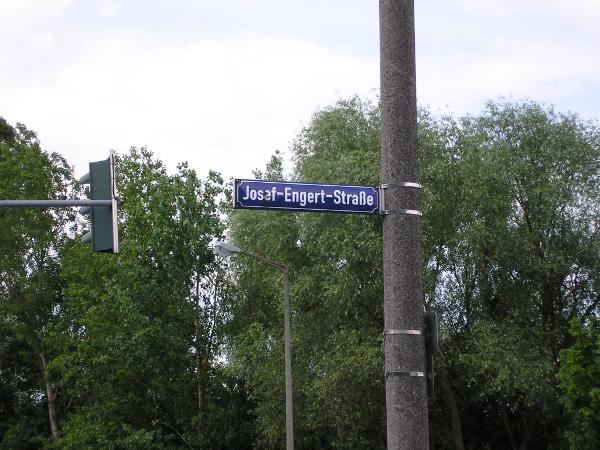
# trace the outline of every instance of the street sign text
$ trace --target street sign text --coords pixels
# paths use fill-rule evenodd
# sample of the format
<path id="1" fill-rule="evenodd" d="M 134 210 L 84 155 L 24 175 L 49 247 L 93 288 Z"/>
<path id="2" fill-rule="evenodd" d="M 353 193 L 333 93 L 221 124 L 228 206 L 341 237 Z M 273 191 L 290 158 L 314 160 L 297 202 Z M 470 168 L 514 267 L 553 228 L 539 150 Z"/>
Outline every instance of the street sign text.
<path id="1" fill-rule="evenodd" d="M 312 211 L 375 214 L 379 213 L 379 192 L 376 186 L 362 186 L 269 181 L 255 180 L 244 180 L 236 179 L 234 193 L 234 207 L 240 208 L 276 209 L 283 210 Z"/>

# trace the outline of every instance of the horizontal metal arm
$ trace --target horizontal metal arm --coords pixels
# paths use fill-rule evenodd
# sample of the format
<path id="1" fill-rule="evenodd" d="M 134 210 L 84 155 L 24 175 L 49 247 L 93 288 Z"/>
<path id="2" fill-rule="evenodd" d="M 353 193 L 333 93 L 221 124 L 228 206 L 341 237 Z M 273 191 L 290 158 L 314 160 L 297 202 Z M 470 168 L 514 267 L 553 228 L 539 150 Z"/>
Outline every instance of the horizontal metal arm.
<path id="1" fill-rule="evenodd" d="M 259 255 L 258 255 L 242 250 L 241 249 L 239 253 L 248 256 L 254 259 L 276 268 L 280 270 L 284 273 L 288 273 L 288 266 L 281 263 L 270 260 Z"/>
<path id="2" fill-rule="evenodd" d="M 69 207 L 92 206 L 112 206 L 112 200 L 0 200 L 0 208 L 5 207 Z"/>

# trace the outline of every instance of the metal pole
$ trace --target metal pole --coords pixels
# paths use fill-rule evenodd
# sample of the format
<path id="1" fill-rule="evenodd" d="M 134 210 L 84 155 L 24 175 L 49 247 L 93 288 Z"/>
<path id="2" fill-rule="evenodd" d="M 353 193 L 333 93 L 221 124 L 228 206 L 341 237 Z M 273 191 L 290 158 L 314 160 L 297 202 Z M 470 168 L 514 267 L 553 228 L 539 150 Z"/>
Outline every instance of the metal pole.
<path id="1" fill-rule="evenodd" d="M 0 200 L 0 207 L 44 207 L 42 208 L 51 207 L 68 207 L 91 206 L 112 206 L 112 200 Z"/>
<path id="2" fill-rule="evenodd" d="M 402 182 L 419 183 L 419 173 L 417 142 L 415 40 L 414 23 L 414 0 L 380 0 L 380 66 L 381 88 L 380 96 L 381 119 L 381 159 L 382 183 L 391 185 L 385 193 L 385 209 L 389 211 L 383 227 L 384 314 L 387 427 L 387 449 L 423 450 L 428 448 L 428 424 L 424 337 L 422 332 L 424 319 L 421 272 L 421 224 L 419 215 L 406 214 L 406 210 L 420 210 L 418 188 L 403 186 Z"/>
<path id="3" fill-rule="evenodd" d="M 283 276 L 284 306 L 284 347 L 285 381 L 286 411 L 286 450 L 294 450 L 294 431 L 293 408 L 293 392 L 291 354 L 291 322 L 290 317 L 289 286 L 289 269 L 286 265 L 240 249 L 239 253 L 250 257 L 278 269 L 282 272 Z"/>
<path id="4" fill-rule="evenodd" d="M 285 364 L 285 378 L 286 400 L 286 450 L 294 450 L 293 405 L 292 382 L 291 357 L 291 342 L 290 309 L 288 289 L 288 268 L 286 267 L 282 269 L 283 275 L 284 297 L 284 342 Z"/>

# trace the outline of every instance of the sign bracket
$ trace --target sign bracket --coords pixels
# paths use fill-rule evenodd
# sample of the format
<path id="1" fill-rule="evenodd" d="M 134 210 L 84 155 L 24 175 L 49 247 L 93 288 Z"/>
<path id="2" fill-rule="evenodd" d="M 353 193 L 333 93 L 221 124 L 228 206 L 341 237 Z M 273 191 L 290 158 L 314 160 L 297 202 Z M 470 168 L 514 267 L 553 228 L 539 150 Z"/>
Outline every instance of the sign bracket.
<path id="1" fill-rule="evenodd" d="M 392 183 L 384 183 L 379 186 L 380 214 L 385 216 L 390 215 L 411 215 L 422 216 L 422 212 L 419 210 L 399 208 L 391 209 L 386 209 L 385 200 L 385 191 L 390 188 L 404 188 L 404 187 L 420 189 L 422 188 L 422 184 L 415 182 L 396 182 Z"/>

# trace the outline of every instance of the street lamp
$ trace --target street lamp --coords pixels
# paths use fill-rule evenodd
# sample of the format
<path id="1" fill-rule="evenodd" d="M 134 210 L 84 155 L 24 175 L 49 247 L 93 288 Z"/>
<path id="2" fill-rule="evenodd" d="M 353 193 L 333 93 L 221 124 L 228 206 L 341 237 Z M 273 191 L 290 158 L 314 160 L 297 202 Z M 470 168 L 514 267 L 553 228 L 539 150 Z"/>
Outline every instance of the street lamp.
<path id="1" fill-rule="evenodd" d="M 291 354 L 290 311 L 288 288 L 288 266 L 242 250 L 238 246 L 223 242 L 217 242 L 214 246 L 214 252 L 221 256 L 228 257 L 237 254 L 242 254 L 276 268 L 282 272 L 283 276 L 284 304 L 284 345 L 285 367 L 285 383 L 286 405 L 286 450 L 294 450 L 293 427 L 293 404 L 292 387 Z"/>

